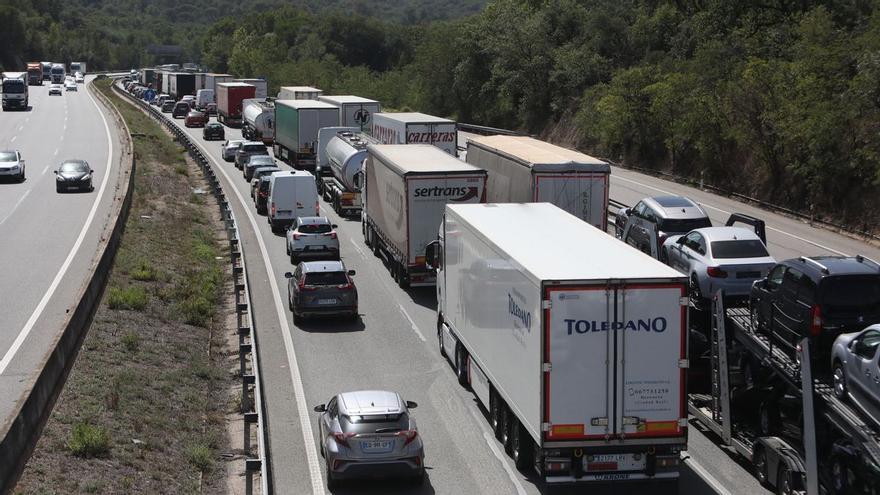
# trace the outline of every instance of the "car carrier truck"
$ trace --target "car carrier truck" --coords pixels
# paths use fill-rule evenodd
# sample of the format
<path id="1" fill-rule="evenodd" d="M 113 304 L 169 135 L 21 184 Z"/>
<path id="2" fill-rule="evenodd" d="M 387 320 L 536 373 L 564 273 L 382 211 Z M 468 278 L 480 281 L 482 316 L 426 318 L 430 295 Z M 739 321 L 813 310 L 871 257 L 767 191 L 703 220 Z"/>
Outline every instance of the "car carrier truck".
<path id="1" fill-rule="evenodd" d="M 538 140 L 530 137 L 496 135 L 468 139 L 466 161 L 489 172 L 489 202 L 550 202 L 600 229 L 605 230 L 607 226 L 610 167 L 608 163 L 581 153 Z"/>
<path id="2" fill-rule="evenodd" d="M 365 243 L 378 256 L 386 260 L 393 278 L 401 287 L 434 285 L 434 272 L 425 266 L 425 250 L 427 245 L 434 240 L 447 203 L 478 203 L 486 201 L 486 172 L 448 155 L 434 146 L 420 145 L 369 145 L 367 158 L 364 169 L 365 185 L 363 192 L 364 205 L 362 218 Z"/>
<path id="3" fill-rule="evenodd" d="M 687 279 L 679 273 L 549 203 L 492 204 L 475 205 L 447 204 L 439 229 L 439 239 L 429 246 L 426 258 L 437 274 L 437 326 L 440 353 L 452 363 L 460 383 L 471 388 L 488 413 L 491 428 L 520 471 L 535 471 L 546 484 L 643 481 L 675 481 L 679 475 L 680 453 L 687 445 L 686 373 L 687 361 Z"/>

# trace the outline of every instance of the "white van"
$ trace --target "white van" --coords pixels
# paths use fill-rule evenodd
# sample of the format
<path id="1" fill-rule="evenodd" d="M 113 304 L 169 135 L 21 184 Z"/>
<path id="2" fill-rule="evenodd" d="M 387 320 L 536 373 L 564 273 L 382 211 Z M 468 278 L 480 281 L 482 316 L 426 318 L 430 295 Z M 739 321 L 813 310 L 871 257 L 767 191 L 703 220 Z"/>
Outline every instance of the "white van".
<path id="1" fill-rule="evenodd" d="M 315 178 L 310 172 L 299 170 L 272 173 L 269 180 L 269 192 L 267 204 L 268 220 L 274 233 L 279 233 L 286 229 L 297 217 L 312 216 L 319 216 L 319 202 Z"/>
<path id="2" fill-rule="evenodd" d="M 215 103 L 214 97 L 215 99 L 214 90 L 212 89 L 201 89 L 197 91 L 195 107 L 200 110 L 205 108 L 208 103 Z"/>

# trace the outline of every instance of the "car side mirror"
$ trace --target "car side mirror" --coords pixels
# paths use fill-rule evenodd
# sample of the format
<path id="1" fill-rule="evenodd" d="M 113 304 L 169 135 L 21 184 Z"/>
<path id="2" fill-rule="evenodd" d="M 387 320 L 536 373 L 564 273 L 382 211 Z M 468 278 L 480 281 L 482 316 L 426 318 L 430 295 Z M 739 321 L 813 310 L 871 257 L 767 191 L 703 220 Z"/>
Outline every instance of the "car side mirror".
<path id="1" fill-rule="evenodd" d="M 52 172 L 56 175 L 59 173 L 57 172 L 59 171 L 55 170 Z"/>
<path id="2" fill-rule="evenodd" d="M 287 272 L 284 274 L 285 278 L 289 278 L 287 279 L 293 278 L 293 274 L 291 272 Z"/>
<path id="3" fill-rule="evenodd" d="M 406 401 L 406 407 L 409 409 L 413 409 L 418 407 L 418 405 L 416 402 L 412 401 Z"/>
<path id="4" fill-rule="evenodd" d="M 347 274 L 350 276 L 354 276 L 356 275 L 356 271 L 354 270 L 348 270 Z"/>
<path id="5" fill-rule="evenodd" d="M 676 240 L 676 244 L 683 245 L 685 244 L 686 240 L 684 237 L 682 237 Z"/>
<path id="6" fill-rule="evenodd" d="M 314 407 L 314 411 L 320 413 L 326 412 L 327 409 L 325 404 L 321 404 L 319 405 Z"/>
<path id="7" fill-rule="evenodd" d="M 94 173 L 94 170 L 92 169 L 91 168 L 89 172 L 91 173 Z"/>
<path id="8" fill-rule="evenodd" d="M 623 209 L 623 214 L 627 216 L 631 215 L 632 213 L 632 209 L 630 208 L 627 208 Z"/>
<path id="9" fill-rule="evenodd" d="M 434 270 L 439 269 L 439 262 L 438 264 L 439 256 L 439 252 L 440 246 L 439 241 L 434 240 L 426 245 L 425 252 L 425 263 L 426 267 L 430 270 Z"/>
<path id="10" fill-rule="evenodd" d="M 331 227 L 335 229 L 336 228 L 338 228 L 338 225 L 336 224 L 331 224 Z"/>

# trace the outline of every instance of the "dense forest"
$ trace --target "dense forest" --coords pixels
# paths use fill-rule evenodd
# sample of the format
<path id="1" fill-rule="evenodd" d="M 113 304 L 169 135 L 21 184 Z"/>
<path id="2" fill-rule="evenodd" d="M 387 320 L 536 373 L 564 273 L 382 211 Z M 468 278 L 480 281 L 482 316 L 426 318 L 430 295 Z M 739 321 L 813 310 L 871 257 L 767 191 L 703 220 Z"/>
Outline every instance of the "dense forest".
<path id="1" fill-rule="evenodd" d="M 280 84 L 312 84 L 330 93 L 351 93 L 379 99 L 389 108 L 416 109 L 474 123 L 526 130 L 616 161 L 688 176 L 818 216 L 819 212 L 859 228 L 877 230 L 880 184 L 880 0 L 494 0 L 479 14 L 463 19 L 420 26 L 404 26 L 346 15 L 315 16 L 288 8 L 220 21 L 209 30 L 204 40 L 204 61 L 215 68 L 249 76 L 266 75 L 275 88 Z"/>

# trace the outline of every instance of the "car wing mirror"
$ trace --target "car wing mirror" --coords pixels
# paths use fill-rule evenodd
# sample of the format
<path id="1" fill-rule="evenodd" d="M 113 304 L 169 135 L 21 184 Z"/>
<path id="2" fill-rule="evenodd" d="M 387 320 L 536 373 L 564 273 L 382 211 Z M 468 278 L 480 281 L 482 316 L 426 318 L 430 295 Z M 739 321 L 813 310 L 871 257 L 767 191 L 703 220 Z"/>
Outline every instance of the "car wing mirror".
<path id="1" fill-rule="evenodd" d="M 348 270 L 347 274 L 350 276 L 354 276 L 356 275 L 356 271 L 354 270 Z"/>
<path id="2" fill-rule="evenodd" d="M 293 278 L 293 274 L 291 272 L 287 272 L 284 274 L 285 278 L 289 278 L 287 279 Z"/>
<path id="3" fill-rule="evenodd" d="M 338 228 L 338 225 L 336 224 L 331 224 L 331 227 L 335 229 L 336 228 Z"/>
<path id="4" fill-rule="evenodd" d="M 631 215 L 632 213 L 632 209 L 630 208 L 626 208 L 623 210 L 623 214 L 627 216 Z"/>
<path id="5" fill-rule="evenodd" d="M 416 402 L 412 401 L 406 401 L 406 407 L 409 409 L 413 409 L 418 407 L 418 405 Z"/>
<path id="6" fill-rule="evenodd" d="M 327 409 L 325 404 L 321 404 L 319 405 L 314 407 L 314 411 L 320 413 L 326 412 Z"/>
<path id="7" fill-rule="evenodd" d="M 683 245 L 685 244 L 686 240 L 684 237 L 682 237 L 676 240 L 676 244 Z"/>
<path id="8" fill-rule="evenodd" d="M 94 173 L 94 170 L 92 169 L 89 170 L 90 173 Z"/>
<path id="9" fill-rule="evenodd" d="M 56 176 L 58 174 L 58 170 L 54 170 L 53 172 Z"/>

